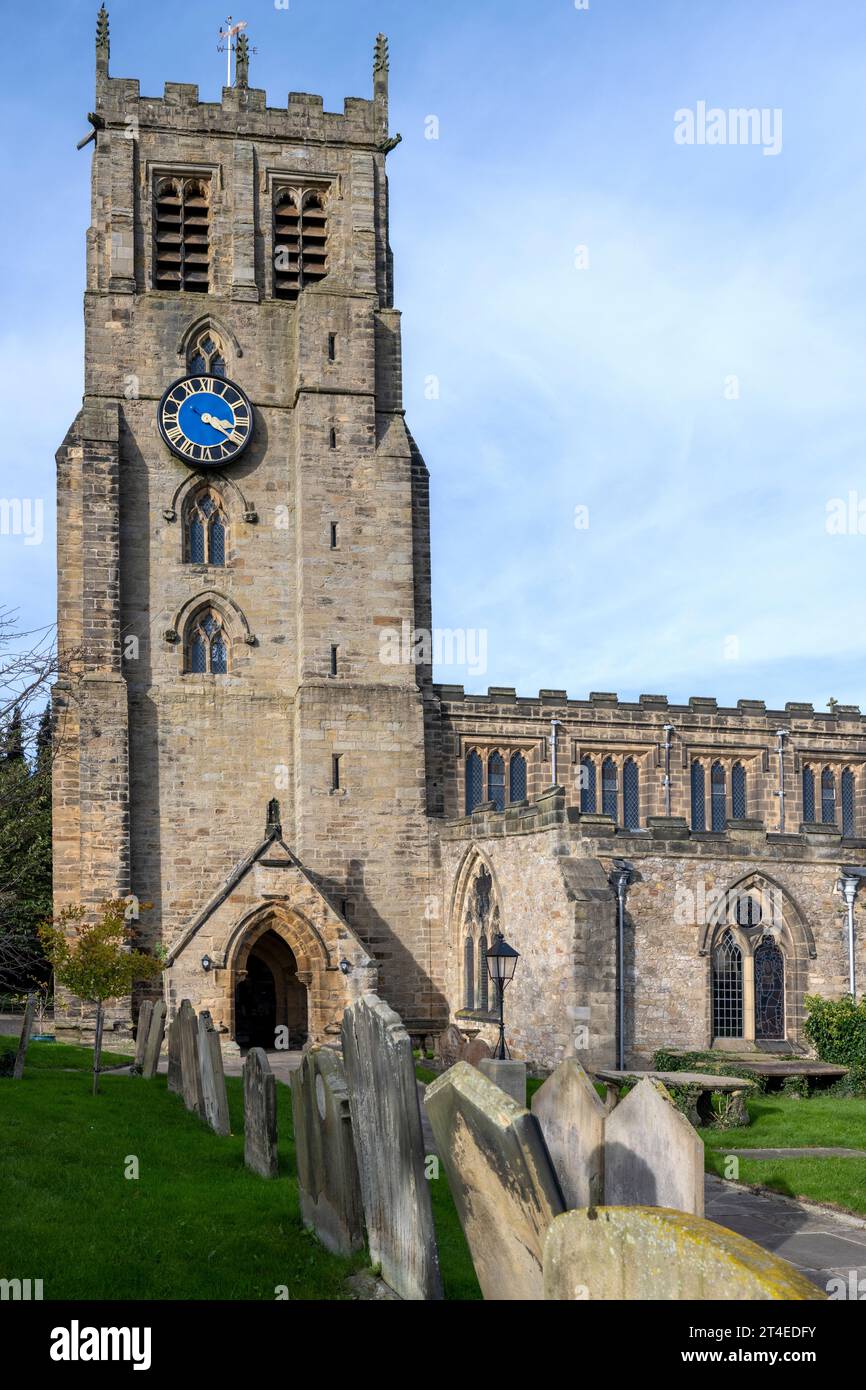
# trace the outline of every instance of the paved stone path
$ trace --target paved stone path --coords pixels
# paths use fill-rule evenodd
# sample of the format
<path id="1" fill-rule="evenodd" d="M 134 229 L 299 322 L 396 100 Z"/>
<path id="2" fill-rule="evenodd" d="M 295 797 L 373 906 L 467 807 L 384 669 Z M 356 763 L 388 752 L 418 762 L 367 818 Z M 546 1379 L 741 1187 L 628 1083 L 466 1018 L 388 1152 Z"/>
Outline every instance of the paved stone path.
<path id="1" fill-rule="evenodd" d="M 836 1147 L 803 1147 L 799 1148 L 760 1148 L 724 1149 L 724 1153 L 740 1157 L 759 1160 L 821 1158 L 854 1158 L 866 1159 L 866 1151 L 856 1149 Z"/>

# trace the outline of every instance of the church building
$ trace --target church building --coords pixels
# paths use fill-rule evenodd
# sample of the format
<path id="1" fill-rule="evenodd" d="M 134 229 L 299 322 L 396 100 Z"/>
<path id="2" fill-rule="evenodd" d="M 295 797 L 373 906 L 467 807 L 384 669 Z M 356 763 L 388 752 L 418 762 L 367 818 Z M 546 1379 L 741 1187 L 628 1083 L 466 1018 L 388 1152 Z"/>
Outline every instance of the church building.
<path id="1" fill-rule="evenodd" d="M 450 1024 L 493 1041 L 497 1016 L 485 956 L 499 932 L 521 955 L 505 1000 L 509 1049 L 542 1070 L 576 1054 L 589 1066 L 649 1058 L 658 1047 L 800 1050 L 806 994 L 843 995 L 866 968 L 862 931 L 849 952 L 849 917 L 840 881 L 866 858 L 866 729 L 858 707 L 790 704 L 777 711 L 752 698 L 726 709 L 707 697 L 676 705 L 653 693 L 628 702 L 598 691 L 578 700 L 555 688 L 525 697 L 506 687 L 475 694 L 433 681 L 428 471 L 403 415 L 400 330 L 388 233 L 389 65 L 387 40 L 376 39 L 371 99 L 347 98 L 341 113 L 325 112 L 321 97 L 292 92 L 280 107 L 249 83 L 249 46 L 240 34 L 234 82 L 217 102 L 200 102 L 197 86 L 169 81 L 158 98 L 109 73 L 109 24 L 103 7 L 97 23 L 83 405 L 58 453 L 58 624 L 67 669 L 55 689 L 55 908 L 122 897 L 143 905 L 136 922 L 141 949 L 163 952 L 169 1019 L 184 998 L 211 1012 L 226 1051 L 273 1045 L 277 1028 L 293 1047 L 337 1039 L 345 1003 L 373 987 L 398 1011 L 412 1035 L 433 1040 Z M 88 1008 L 67 995 L 57 1001 L 57 1036 L 75 1039 L 93 1028 Z M 109 1012 L 114 1042 L 130 1037 L 141 1000 L 137 995 Z M 405 659 L 393 660 L 393 635 L 408 632 Z"/>

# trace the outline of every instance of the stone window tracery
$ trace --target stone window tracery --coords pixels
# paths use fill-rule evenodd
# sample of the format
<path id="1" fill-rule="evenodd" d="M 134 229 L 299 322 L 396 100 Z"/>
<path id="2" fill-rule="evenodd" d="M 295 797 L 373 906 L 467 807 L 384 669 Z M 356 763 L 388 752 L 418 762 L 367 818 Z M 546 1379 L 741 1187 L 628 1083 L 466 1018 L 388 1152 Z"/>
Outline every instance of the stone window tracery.
<path id="1" fill-rule="evenodd" d="M 190 346 L 187 357 L 187 367 L 190 374 L 210 375 L 224 378 L 227 374 L 225 351 L 218 335 L 211 328 L 205 328 L 199 333 Z"/>
<path id="2" fill-rule="evenodd" d="M 213 486 L 208 484 L 191 494 L 184 509 L 184 529 L 185 559 L 186 563 L 226 566 L 228 522 L 221 495 Z"/>
<path id="3" fill-rule="evenodd" d="M 224 675 L 229 671 L 229 640 L 224 628 L 223 616 L 214 608 L 207 606 L 194 613 L 188 623 L 185 645 L 185 669 L 190 673 Z"/>
<path id="4" fill-rule="evenodd" d="M 464 905 L 462 913 L 462 933 L 464 945 L 462 991 L 463 1007 L 468 1010 L 487 1013 L 490 1007 L 489 978 L 486 955 L 489 943 L 500 929 L 500 910 L 491 873 L 485 863 L 479 860 L 470 877 L 464 892 Z"/>

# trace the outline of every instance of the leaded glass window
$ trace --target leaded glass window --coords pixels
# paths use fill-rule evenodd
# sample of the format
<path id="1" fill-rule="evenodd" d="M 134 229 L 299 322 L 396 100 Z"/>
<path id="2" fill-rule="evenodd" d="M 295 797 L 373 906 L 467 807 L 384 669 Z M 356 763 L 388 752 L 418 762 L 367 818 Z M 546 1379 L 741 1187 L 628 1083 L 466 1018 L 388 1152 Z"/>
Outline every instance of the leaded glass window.
<path id="1" fill-rule="evenodd" d="M 492 752 L 488 759 L 488 800 L 493 802 L 497 811 L 503 811 L 505 804 L 505 765 L 503 757 L 497 752 Z"/>
<path id="2" fill-rule="evenodd" d="M 471 935 L 465 937 L 464 950 L 464 1007 L 471 1010 L 475 1008 L 474 975 L 474 944 L 473 939 Z"/>
<path id="3" fill-rule="evenodd" d="M 836 793 L 835 776 L 831 769 L 824 767 L 821 778 L 821 818 L 823 824 L 836 824 Z"/>
<path id="4" fill-rule="evenodd" d="M 227 374 L 224 350 L 218 335 L 208 328 L 204 328 L 190 346 L 187 357 L 188 370 L 191 375 L 211 375 L 225 378 Z"/>
<path id="5" fill-rule="evenodd" d="M 697 761 L 692 763 L 691 770 L 691 828 L 695 831 L 704 831 L 706 826 L 705 813 L 705 775 L 703 765 Z"/>
<path id="6" fill-rule="evenodd" d="M 726 775 L 724 767 L 721 763 L 715 762 L 711 769 L 711 822 L 712 830 L 718 832 L 724 831 L 726 827 Z"/>
<path id="7" fill-rule="evenodd" d="M 766 934 L 754 953 L 755 993 L 755 1037 L 760 1040 L 779 1040 L 785 1037 L 784 1016 L 784 955 L 772 936 Z"/>
<path id="8" fill-rule="evenodd" d="M 187 641 L 187 670 L 193 673 L 221 675 L 228 673 L 228 644 L 223 628 L 221 616 L 212 608 L 202 610 L 191 619 Z"/>
<path id="9" fill-rule="evenodd" d="M 593 814 L 597 811 L 596 779 L 596 769 L 594 761 L 588 756 L 584 756 L 581 761 L 580 788 L 580 806 L 581 812 Z"/>
<path id="10" fill-rule="evenodd" d="M 478 962 L 477 971 L 478 975 L 477 996 L 477 1006 L 479 1010 L 487 1011 L 489 1006 L 489 976 L 486 957 L 488 946 L 486 935 L 482 934 L 479 939 L 478 946 Z"/>
<path id="11" fill-rule="evenodd" d="M 713 1032 L 715 1037 L 741 1037 L 743 1033 L 743 977 L 742 954 L 731 932 L 728 928 L 721 937 L 713 953 Z"/>
<path id="12" fill-rule="evenodd" d="M 855 800 L 855 781 L 854 774 L 850 768 L 842 771 L 841 784 L 842 824 L 842 834 L 846 837 L 853 837 L 856 833 Z"/>
<path id="13" fill-rule="evenodd" d="M 814 774 L 811 767 L 805 767 L 802 775 L 803 793 L 803 821 L 809 823 L 815 823 L 815 793 Z"/>
<path id="14" fill-rule="evenodd" d="M 616 764 L 612 758 L 606 758 L 602 766 L 602 813 L 617 821 L 618 784 Z"/>
<path id="15" fill-rule="evenodd" d="M 735 763 L 732 770 L 732 815 L 734 819 L 744 819 L 747 815 L 746 774 L 745 769 L 741 763 Z"/>
<path id="16" fill-rule="evenodd" d="M 629 758 L 623 766 L 623 824 L 626 829 L 638 829 L 640 817 L 639 798 L 639 773 L 637 765 L 633 759 Z"/>
<path id="17" fill-rule="evenodd" d="M 188 501 L 185 514 L 186 548 L 186 562 L 225 566 L 226 560 L 227 520 L 220 495 L 214 488 L 208 486 L 193 495 Z"/>
<path id="18" fill-rule="evenodd" d="M 483 766 L 481 758 L 477 751 L 473 750 L 468 755 L 466 759 L 466 813 L 470 814 L 483 801 Z"/>
<path id="19" fill-rule="evenodd" d="M 527 775 L 526 760 L 520 752 L 515 752 L 510 759 L 510 777 L 509 800 L 513 803 L 526 799 L 527 791 Z"/>

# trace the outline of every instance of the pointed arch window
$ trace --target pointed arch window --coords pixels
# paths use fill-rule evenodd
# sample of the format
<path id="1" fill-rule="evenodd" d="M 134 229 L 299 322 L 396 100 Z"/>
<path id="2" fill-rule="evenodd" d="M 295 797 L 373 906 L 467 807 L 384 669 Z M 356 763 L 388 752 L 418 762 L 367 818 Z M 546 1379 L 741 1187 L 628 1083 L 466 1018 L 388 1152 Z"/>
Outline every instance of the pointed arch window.
<path id="1" fill-rule="evenodd" d="M 488 759 L 488 800 L 493 802 L 497 811 L 503 811 L 505 804 L 505 761 L 499 752 L 492 752 Z"/>
<path id="2" fill-rule="evenodd" d="M 202 330 L 191 343 L 187 356 L 187 366 L 190 374 L 210 375 L 225 378 L 227 374 L 225 353 L 219 336 L 208 327 Z"/>
<path id="3" fill-rule="evenodd" d="M 717 762 L 712 765 L 711 772 L 711 825 L 713 831 L 720 832 L 726 830 L 726 774 L 724 766 Z"/>
<path id="4" fill-rule="evenodd" d="M 804 767 L 802 777 L 803 799 L 803 822 L 810 823 L 815 823 L 815 788 L 814 773 L 812 767 Z"/>
<path id="5" fill-rule="evenodd" d="M 729 928 L 721 936 L 713 954 L 713 1029 L 715 1037 L 741 1037 L 743 1033 L 743 968 L 742 953 Z"/>
<path id="6" fill-rule="evenodd" d="M 482 934 L 479 939 L 477 955 L 477 974 L 478 978 L 477 989 L 477 1009 L 487 1012 L 489 1006 L 489 977 L 486 956 L 488 945 L 486 934 Z"/>
<path id="7" fill-rule="evenodd" d="M 222 615 L 211 606 L 200 610 L 190 619 L 185 646 L 186 656 L 186 670 L 191 673 L 221 675 L 228 674 L 228 662 L 229 644 L 223 625 Z"/>
<path id="8" fill-rule="evenodd" d="M 732 769 L 732 815 L 734 819 L 744 819 L 747 815 L 746 774 L 745 769 L 741 763 L 735 763 Z"/>
<path id="9" fill-rule="evenodd" d="M 477 751 L 473 750 L 466 757 L 465 780 L 465 794 L 466 814 L 470 814 L 483 801 L 483 767 L 482 760 Z"/>
<path id="10" fill-rule="evenodd" d="M 854 773 L 849 767 L 842 771 L 841 784 L 842 824 L 842 834 L 846 837 L 853 837 L 856 833 L 855 788 L 855 782 Z"/>
<path id="11" fill-rule="evenodd" d="M 693 831 L 704 831 L 706 827 L 705 798 L 705 774 L 703 765 L 696 760 L 691 766 L 691 827 Z"/>
<path id="12" fill-rule="evenodd" d="M 755 1020 L 755 1037 L 759 1040 L 782 1040 L 785 1036 L 785 988 L 784 955 L 771 934 L 764 936 L 754 954 Z"/>
<path id="13" fill-rule="evenodd" d="M 192 494 L 185 509 L 185 559 L 188 563 L 224 566 L 226 562 L 228 523 L 221 496 L 213 486 L 209 485 Z"/>
<path id="14" fill-rule="evenodd" d="M 628 758 L 623 767 L 623 827 L 632 830 L 639 828 L 640 818 L 639 791 L 639 772 L 638 767 L 633 758 Z"/>
<path id="15" fill-rule="evenodd" d="M 467 935 L 464 944 L 464 1008 L 473 1010 L 475 1006 L 474 973 L 474 943 L 471 935 Z"/>
<path id="16" fill-rule="evenodd" d="M 830 768 L 824 767 L 821 778 L 821 818 L 823 824 L 836 824 L 836 785 L 835 776 Z"/>
<path id="17" fill-rule="evenodd" d="M 163 177 L 158 179 L 154 191 L 154 281 L 157 289 L 205 293 L 209 290 L 210 234 L 210 178 Z"/>
<path id="18" fill-rule="evenodd" d="M 602 813 L 617 821 L 618 787 L 617 769 L 613 758 L 606 758 L 602 766 Z"/>
<path id="19" fill-rule="evenodd" d="M 320 281 L 327 273 L 327 218 L 323 195 L 315 191 L 303 192 L 284 190 L 275 196 L 273 221 L 274 271 L 274 297 L 295 300 L 304 286 Z"/>
<path id="20" fill-rule="evenodd" d="M 516 751 L 510 759 L 509 778 L 509 799 L 511 803 L 519 802 L 526 799 L 527 791 L 527 770 L 526 761 L 522 753 Z"/>
<path id="21" fill-rule="evenodd" d="M 580 808 L 582 813 L 595 814 L 597 807 L 596 770 L 594 761 L 588 756 L 584 756 L 581 761 L 580 788 Z"/>

